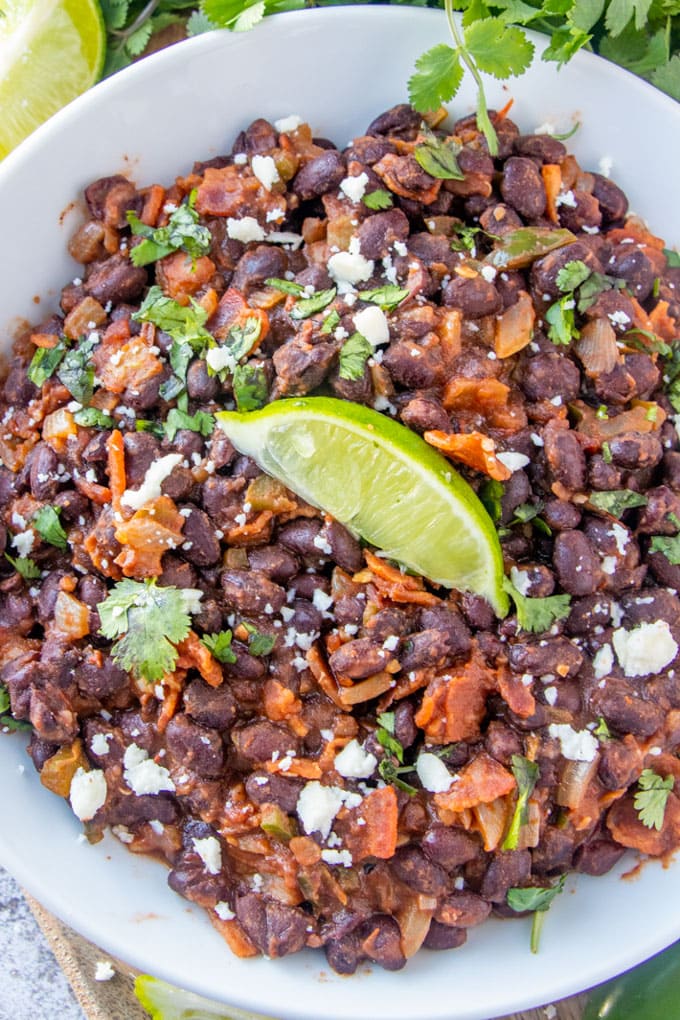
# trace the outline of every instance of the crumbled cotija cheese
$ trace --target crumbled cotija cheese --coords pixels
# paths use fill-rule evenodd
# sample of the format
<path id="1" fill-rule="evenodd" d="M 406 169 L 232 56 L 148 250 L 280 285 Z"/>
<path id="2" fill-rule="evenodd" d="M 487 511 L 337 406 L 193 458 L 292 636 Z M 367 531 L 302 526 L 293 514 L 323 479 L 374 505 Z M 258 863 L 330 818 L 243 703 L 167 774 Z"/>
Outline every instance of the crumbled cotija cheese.
<path id="1" fill-rule="evenodd" d="M 658 673 L 672 662 L 678 652 L 678 646 L 671 633 L 668 623 L 664 620 L 658 620 L 653 623 L 643 623 L 629 631 L 621 627 L 613 632 L 612 641 L 619 662 L 626 676 L 631 677 L 641 677 Z"/>
<path id="2" fill-rule="evenodd" d="M 212 875 L 216 875 L 221 871 L 222 863 L 222 853 L 219 841 L 213 836 L 202 838 L 193 837 L 192 842 L 193 848 L 201 859 L 207 872 Z"/>
<path id="3" fill-rule="evenodd" d="M 594 759 L 599 746 L 597 739 L 587 730 L 576 731 L 568 724 L 553 724 L 549 724 L 548 731 L 550 736 L 559 740 L 563 757 L 569 760 L 588 762 Z"/>
<path id="4" fill-rule="evenodd" d="M 139 489 L 135 490 L 126 489 L 121 498 L 122 503 L 134 510 L 138 510 L 161 495 L 161 487 L 163 482 L 182 461 L 184 457 L 180 454 L 168 454 L 150 465 Z"/>
<path id="5" fill-rule="evenodd" d="M 139 796 L 150 794 L 156 794 L 164 791 L 175 792 L 175 786 L 167 769 L 148 757 L 148 752 L 134 743 L 127 747 L 123 757 L 124 771 L 123 777 L 128 786 Z"/>
<path id="6" fill-rule="evenodd" d="M 428 752 L 422 752 L 416 761 L 416 772 L 423 787 L 430 792 L 437 793 L 447 792 L 453 782 L 453 777 L 442 760 L 435 754 Z"/>
<path id="7" fill-rule="evenodd" d="M 339 774 L 346 778 L 367 778 L 372 775 L 377 765 L 377 759 L 371 752 L 366 752 L 356 739 L 352 739 L 335 757 L 334 768 Z"/>
<path id="8" fill-rule="evenodd" d="M 105 802 L 107 794 L 107 785 L 103 770 L 94 770 L 86 771 L 80 766 L 73 777 L 70 786 L 69 798 L 72 809 L 76 816 L 82 821 L 90 821 Z"/>

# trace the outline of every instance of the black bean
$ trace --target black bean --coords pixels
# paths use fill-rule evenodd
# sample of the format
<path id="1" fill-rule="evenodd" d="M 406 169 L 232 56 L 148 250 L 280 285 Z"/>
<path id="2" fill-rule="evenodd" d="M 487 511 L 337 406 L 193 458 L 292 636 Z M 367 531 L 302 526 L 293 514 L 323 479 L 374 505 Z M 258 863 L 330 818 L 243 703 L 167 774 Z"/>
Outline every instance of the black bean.
<path id="1" fill-rule="evenodd" d="M 346 174 L 346 165 L 343 156 L 336 150 L 327 150 L 307 163 L 301 168 L 293 179 L 290 185 L 291 190 L 302 200 L 310 200 L 338 187 Z"/>
<path id="2" fill-rule="evenodd" d="M 481 845 L 475 837 L 461 830 L 435 823 L 425 834 L 420 842 L 424 852 L 430 859 L 448 871 L 452 871 L 460 866 L 476 859 L 481 855 Z"/>
<path id="3" fill-rule="evenodd" d="M 43 689 L 34 689 L 31 695 L 29 717 L 32 724 L 41 740 L 52 743 L 65 744 L 70 744 L 78 734 L 79 729 L 77 717 L 69 700 L 64 693 L 52 683 L 48 683 Z"/>
<path id="4" fill-rule="evenodd" d="M 218 731 L 201 725 L 186 713 L 178 713 L 168 723 L 165 735 L 168 750 L 177 763 L 185 766 L 202 777 L 216 777 L 220 775 L 224 764 L 224 746 Z"/>
<path id="5" fill-rule="evenodd" d="M 600 760 L 598 766 L 598 778 L 607 790 L 621 790 L 629 786 L 640 773 L 642 754 L 635 742 L 630 743 L 612 738 L 603 743 L 600 750 Z"/>
<path id="6" fill-rule="evenodd" d="M 31 401 L 37 397 L 39 390 L 29 379 L 26 374 L 26 368 L 24 364 L 18 361 L 13 363 L 5 380 L 3 391 L 5 401 L 10 405 L 21 407 L 27 406 Z"/>
<path id="7" fill-rule="evenodd" d="M 270 803 L 276 804 L 287 814 L 295 815 L 299 795 L 304 785 L 304 780 L 295 777 L 261 771 L 254 771 L 248 777 L 245 782 L 246 793 L 255 804 Z"/>
<path id="8" fill-rule="evenodd" d="M 237 717 L 238 711 L 236 701 L 229 687 L 224 683 L 216 688 L 210 686 L 201 678 L 196 678 L 187 685 L 184 692 L 184 711 L 200 725 L 221 732 L 229 730 Z"/>
<path id="9" fill-rule="evenodd" d="M 565 636 L 543 637 L 537 641 L 519 641 L 508 648 L 508 660 L 513 671 L 522 674 L 527 673 L 536 676 L 555 674 L 562 678 L 574 676 L 578 673 L 583 661 L 583 653 Z"/>
<path id="10" fill-rule="evenodd" d="M 578 848 L 574 856 L 573 866 L 577 871 L 597 877 L 606 874 L 621 858 L 625 852 L 625 848 L 610 840 L 596 838 Z"/>
<path id="11" fill-rule="evenodd" d="M 521 135 L 516 138 L 514 144 L 514 152 L 518 155 L 538 159 L 545 164 L 561 164 L 568 151 L 562 142 L 548 134 L 531 134 L 529 135 Z"/>
<path id="12" fill-rule="evenodd" d="M 602 215 L 599 203 L 595 197 L 587 192 L 576 190 L 573 193 L 574 204 L 563 203 L 559 208 L 559 220 L 561 226 L 575 233 L 581 232 L 586 228 L 599 228 L 602 222 Z"/>
<path id="13" fill-rule="evenodd" d="M 250 568 L 260 572 L 277 583 L 285 584 L 298 573 L 300 565 L 298 559 L 291 551 L 280 545 L 259 546 L 248 551 L 248 559 Z"/>
<path id="14" fill-rule="evenodd" d="M 370 638 L 360 638 L 344 643 L 329 656 L 329 664 L 335 673 L 355 679 L 361 679 L 381 671 L 393 656 L 388 651 L 377 645 Z"/>
<path id="15" fill-rule="evenodd" d="M 271 245 L 258 245 L 254 248 L 247 250 L 238 262 L 230 285 L 247 296 L 250 291 L 262 286 L 267 278 L 283 278 L 288 270 L 289 261 L 286 252 L 279 247 Z"/>
<path id="16" fill-rule="evenodd" d="M 553 562 L 559 582 L 563 589 L 570 594 L 580 596 L 592 594 L 598 586 L 602 578 L 602 572 L 599 559 L 585 535 L 578 531 L 563 531 L 556 537 L 553 554 Z"/>
<path id="17" fill-rule="evenodd" d="M 304 395 L 319 386 L 327 375 L 336 356 L 336 347 L 333 343 L 322 342 L 311 344 L 301 336 L 295 336 L 274 352 L 272 359 L 277 376 L 276 382 L 281 393 L 287 395 Z"/>
<path id="18" fill-rule="evenodd" d="M 546 196 L 545 187 L 539 171 L 534 160 L 523 156 L 509 158 L 504 165 L 500 189 L 504 200 L 526 219 L 536 219 L 544 214 L 546 203 Z"/>
<path id="19" fill-rule="evenodd" d="M 406 960 L 403 954 L 400 928 L 396 920 L 387 914 L 375 914 L 362 925 L 361 932 L 364 938 L 362 948 L 366 956 L 387 970 L 392 971 L 399 970 L 405 966 Z"/>
<path id="20" fill-rule="evenodd" d="M 447 283 L 443 290 L 442 297 L 443 303 L 448 306 L 459 308 L 467 319 L 475 319 L 490 315 L 498 314 L 502 309 L 502 300 L 498 291 L 494 284 L 480 275 L 470 278 L 455 276 Z"/>
<path id="21" fill-rule="evenodd" d="M 557 280 L 557 276 L 560 271 L 568 262 L 577 261 L 583 261 L 592 271 L 601 271 L 602 268 L 599 261 L 585 241 L 579 239 L 552 252 L 533 263 L 530 275 L 532 286 L 536 293 L 541 297 L 545 296 L 547 300 L 553 300 L 562 296 Z"/>
<path id="22" fill-rule="evenodd" d="M 498 851 L 489 864 L 481 884 L 480 891 L 483 898 L 493 903 L 500 903 L 505 902 L 508 889 L 524 885 L 530 874 L 531 866 L 531 857 L 528 850 Z"/>
<path id="23" fill-rule="evenodd" d="M 440 896 L 447 890 L 447 875 L 443 868 L 432 862 L 417 846 L 407 846 L 398 849 L 390 863 L 390 869 L 394 875 L 412 889 L 427 895 Z"/>
<path id="24" fill-rule="evenodd" d="M 370 123 L 365 132 L 366 136 L 383 135 L 403 138 L 409 140 L 415 137 L 420 128 L 421 115 L 408 104 L 402 103 L 392 107 L 377 117 Z"/>
<path id="25" fill-rule="evenodd" d="M 655 433 L 624 432 L 614 437 L 609 442 L 609 447 L 613 463 L 620 467 L 630 469 L 652 467 L 659 463 L 663 455 L 663 447 Z"/>
<path id="26" fill-rule="evenodd" d="M 522 743 L 518 734 L 506 724 L 493 719 L 489 725 L 485 736 L 484 743 L 485 748 L 490 755 L 498 761 L 507 766 L 511 765 L 513 755 L 522 754 Z"/>
<path id="27" fill-rule="evenodd" d="M 30 481 L 31 493 L 37 500 L 51 502 L 56 494 L 59 484 L 57 473 L 58 459 L 53 449 L 46 442 L 39 442 L 32 452 L 30 471 Z"/>
<path id="28" fill-rule="evenodd" d="M 603 220 L 608 223 L 624 219 L 628 209 L 628 201 L 626 195 L 613 181 L 598 173 L 593 173 L 593 194 L 600 204 Z"/>
<path id="29" fill-rule="evenodd" d="M 206 402 L 214 399 L 218 391 L 218 380 L 216 376 L 209 375 L 207 368 L 207 363 L 202 359 L 195 359 L 189 366 L 187 372 L 187 390 L 190 397 L 195 400 Z"/>
<path id="30" fill-rule="evenodd" d="M 231 738 L 241 757 L 249 762 L 262 763 L 272 760 L 272 755 L 277 754 L 283 758 L 290 749 L 296 753 L 299 749 L 299 740 L 284 727 L 277 725 L 266 720 L 260 720 L 231 731 Z"/>
<path id="31" fill-rule="evenodd" d="M 638 532 L 646 534 L 673 535 L 678 531 L 677 525 L 673 523 L 673 517 L 680 519 L 680 496 L 664 484 L 656 487 L 650 488 L 646 491 L 647 503 L 642 509 L 638 523 Z"/>
<path id="32" fill-rule="evenodd" d="M 528 399 L 532 401 L 550 400 L 559 396 L 565 404 L 576 399 L 580 389 L 580 374 L 577 366 L 568 358 L 553 354 L 539 354 L 525 361 L 520 380 L 520 384 Z"/>
<path id="33" fill-rule="evenodd" d="M 278 135 L 272 124 L 263 118 L 258 118 L 251 123 L 245 130 L 243 138 L 243 150 L 249 155 L 268 153 L 278 146 Z"/>
<path id="34" fill-rule="evenodd" d="M 363 553 L 359 542 L 345 527 L 338 522 L 333 520 L 327 523 L 322 530 L 321 534 L 327 541 L 331 549 L 330 557 L 336 564 L 349 573 L 352 574 L 361 569 L 363 562 Z"/>
<path id="35" fill-rule="evenodd" d="M 104 655 L 100 664 L 86 659 L 74 670 L 73 676 L 80 691 L 84 694 L 103 700 L 114 697 L 129 688 L 130 682 L 128 674 L 114 663 L 110 656 Z"/>
<path id="36" fill-rule="evenodd" d="M 395 242 L 405 242 L 409 236 L 409 221 L 403 212 L 398 209 L 391 209 L 387 211 L 376 213 L 366 218 L 360 225 L 357 232 L 360 244 L 360 249 L 363 256 L 369 259 L 380 259 L 389 255 Z"/>
<path id="37" fill-rule="evenodd" d="M 550 528 L 554 531 L 559 531 L 575 529 L 580 522 L 582 514 L 579 508 L 573 504 L 567 501 L 558 499 L 551 499 L 546 502 L 543 512 L 543 517 Z"/>
<path id="38" fill-rule="evenodd" d="M 121 255 L 113 255 L 104 262 L 98 265 L 87 278 L 85 285 L 88 294 L 105 306 L 109 301 L 115 304 L 123 302 L 135 302 L 141 295 L 148 282 L 147 272 L 143 267 L 134 267 L 129 260 Z"/>
<path id="39" fill-rule="evenodd" d="M 284 589 L 271 581 L 263 574 L 257 571 L 251 571 L 230 569 L 223 572 L 221 576 L 221 583 L 226 603 L 239 612 L 246 615 L 250 614 L 261 615 L 266 612 L 267 606 L 276 614 L 286 602 L 286 594 Z"/>
<path id="40" fill-rule="evenodd" d="M 442 375 L 443 367 L 440 354 L 437 349 L 428 349 L 410 341 L 400 341 L 390 345 L 386 350 L 383 360 L 384 365 L 394 381 L 409 389 L 427 389 L 438 385 Z"/>
<path id="41" fill-rule="evenodd" d="M 625 280 L 628 287 L 639 301 L 644 301 L 651 293 L 657 273 L 652 262 L 645 253 L 633 244 L 619 244 L 607 263 L 607 272 L 611 275 Z"/>
<path id="42" fill-rule="evenodd" d="M 430 923 L 429 929 L 423 944 L 424 948 L 435 951 L 453 949 L 460 947 L 467 941 L 467 933 L 465 929 L 444 924 L 434 919 Z"/>
<path id="43" fill-rule="evenodd" d="M 611 617 L 612 601 L 610 597 L 602 593 L 588 595 L 573 602 L 569 616 L 566 623 L 566 629 L 569 634 L 575 636 L 586 636 L 592 633 L 596 627 L 604 627 L 608 625 Z"/>
<path id="44" fill-rule="evenodd" d="M 446 432 L 451 431 L 451 419 L 441 403 L 435 397 L 427 396 L 415 396 L 401 407 L 399 414 L 402 422 L 414 431 L 421 433 L 434 429 Z"/>
<path id="45" fill-rule="evenodd" d="M 221 550 L 219 541 L 215 533 L 215 529 L 207 514 L 193 505 L 182 508 L 184 510 L 190 510 L 190 513 L 183 513 L 184 520 L 182 552 L 188 561 L 199 567 L 209 567 L 219 562 Z"/>
<path id="46" fill-rule="evenodd" d="M 502 203 L 494 203 L 486 208 L 479 217 L 480 226 L 488 233 L 502 236 L 503 234 L 522 226 L 523 222 L 517 213 L 509 206 Z"/>

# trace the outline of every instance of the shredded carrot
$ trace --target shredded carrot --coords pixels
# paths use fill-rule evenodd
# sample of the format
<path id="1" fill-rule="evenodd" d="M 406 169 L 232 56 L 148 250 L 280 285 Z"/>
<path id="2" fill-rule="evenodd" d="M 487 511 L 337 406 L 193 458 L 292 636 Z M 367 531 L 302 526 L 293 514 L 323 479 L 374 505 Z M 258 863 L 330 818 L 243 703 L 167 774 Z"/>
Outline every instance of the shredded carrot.
<path id="1" fill-rule="evenodd" d="M 666 300 L 658 300 L 649 316 L 649 322 L 653 332 L 661 338 L 673 342 L 677 336 L 677 327 L 676 320 L 668 314 L 669 304 Z"/>
<path id="2" fill-rule="evenodd" d="M 493 118 L 494 122 L 497 123 L 502 120 L 507 116 L 511 109 L 514 103 L 514 98 L 510 98 L 502 108 L 497 112 Z"/>
<path id="3" fill-rule="evenodd" d="M 182 531 L 186 519 L 180 515 L 173 501 L 165 496 L 160 496 L 135 512 L 129 520 L 118 523 L 115 532 L 115 538 L 123 547 L 121 553 L 116 557 L 114 562 L 121 567 L 125 576 L 138 578 L 157 577 L 162 573 L 162 556 L 171 549 L 177 548 L 182 542 Z"/>
<path id="4" fill-rule="evenodd" d="M 165 189 L 159 185 L 153 185 L 143 191 L 144 199 L 144 203 L 140 219 L 146 226 L 153 227 L 157 225 L 165 200 Z"/>
<path id="5" fill-rule="evenodd" d="M 74 478 L 76 488 L 91 501 L 99 505 L 105 505 L 111 503 L 112 493 L 110 488 L 87 480 L 84 476 L 79 475 Z"/>
<path id="6" fill-rule="evenodd" d="M 156 263 L 156 274 L 158 282 L 165 294 L 183 306 L 189 306 L 190 298 L 195 294 L 212 279 L 215 273 L 215 263 L 207 256 L 200 256 L 192 259 L 183 252 L 177 251 L 166 256 Z"/>
<path id="7" fill-rule="evenodd" d="M 223 673 L 221 665 L 194 631 L 190 630 L 186 638 L 178 646 L 179 656 L 177 665 L 184 668 L 196 668 L 206 683 L 213 688 L 221 685 L 223 681 Z"/>
<path id="8" fill-rule="evenodd" d="M 292 690 L 270 676 L 264 684 L 263 699 L 265 714 L 272 721 L 283 721 L 294 715 L 299 714 L 302 708 L 302 703 Z"/>
<path id="9" fill-rule="evenodd" d="M 398 806 L 395 788 L 389 785 L 370 792 L 364 797 L 360 806 L 351 810 L 348 814 L 348 830 L 344 838 L 345 845 L 356 862 L 369 857 L 373 857 L 386 860 L 392 857 L 396 850 L 398 831 Z M 358 823 L 363 818 L 363 824 Z"/>
<path id="10" fill-rule="evenodd" d="M 109 324 L 104 332 L 102 340 L 104 344 L 121 343 L 126 342 L 130 337 L 130 327 L 128 318 L 124 318 L 113 321 Z"/>
<path id="11" fill-rule="evenodd" d="M 447 792 L 434 795 L 435 806 L 442 821 L 446 824 L 450 824 L 448 818 L 451 813 L 457 813 L 480 804 L 487 804 L 509 793 L 516 788 L 516 782 L 512 773 L 483 751 L 459 771 L 457 780 Z"/>
<path id="12" fill-rule="evenodd" d="M 239 958 L 252 958 L 260 955 L 259 951 L 236 920 L 222 921 L 213 910 L 209 910 L 208 914 L 212 924 L 219 932 L 225 940 L 233 954 Z"/>
<path id="13" fill-rule="evenodd" d="M 37 347 L 51 349 L 55 348 L 59 341 L 59 337 L 57 334 L 45 333 L 33 333 L 30 338 L 31 342 Z"/>
<path id="14" fill-rule="evenodd" d="M 521 678 L 506 669 L 500 669 L 498 677 L 498 689 L 501 696 L 513 713 L 522 718 L 528 718 L 533 715 L 536 709 L 536 702 L 530 687 L 524 685 Z"/>
<path id="15" fill-rule="evenodd" d="M 217 340 L 224 340 L 232 328 L 244 326 L 248 318 L 256 318 L 260 324 L 260 331 L 258 339 L 248 353 L 252 353 L 266 337 L 269 331 L 269 318 L 266 312 L 261 308 L 253 308 L 249 306 L 240 291 L 230 287 L 224 292 L 214 313 L 208 323 L 209 330 Z"/>
<path id="16" fill-rule="evenodd" d="M 350 707 L 354 705 L 373 700 L 393 687 L 395 682 L 392 674 L 386 671 L 382 671 L 362 680 L 342 688 L 339 696 L 343 705 Z"/>
<path id="17" fill-rule="evenodd" d="M 487 475 L 496 481 L 506 481 L 512 473 L 496 456 L 496 445 L 492 438 L 476 431 L 468 433 L 446 433 L 440 430 L 429 430 L 424 433 L 423 438 L 431 445 L 453 459 Z"/>
<path id="18" fill-rule="evenodd" d="M 67 642 L 77 641 L 90 633 L 89 618 L 89 610 L 87 605 L 64 590 L 58 592 L 54 609 L 54 624 L 50 634 L 60 637 Z"/>
<path id="19" fill-rule="evenodd" d="M 559 224 L 559 217 L 557 209 L 556 199 L 562 188 L 562 178 L 560 164 L 544 164 L 541 168 L 541 172 L 546 193 L 547 200 L 546 209 L 547 216 L 550 221 L 555 224 Z"/>
<path id="20" fill-rule="evenodd" d="M 321 690 L 340 708 L 344 711 L 350 711 L 350 707 L 342 702 L 338 685 L 329 668 L 316 642 L 306 653 L 306 659 L 310 669 Z"/>
<path id="21" fill-rule="evenodd" d="M 176 714 L 179 703 L 181 691 L 181 686 L 174 686 L 165 690 L 161 708 L 156 725 L 159 733 L 164 733 L 169 722 Z"/>
<path id="22" fill-rule="evenodd" d="M 115 513 L 121 513 L 121 500 L 126 487 L 124 440 L 121 432 L 117 429 L 110 432 L 107 443 L 107 451 L 108 455 L 107 468 L 110 486 L 112 507 Z"/>
<path id="23" fill-rule="evenodd" d="M 401 197 L 418 201 L 425 205 L 429 205 L 437 199 L 442 183 L 440 179 L 432 179 L 432 184 L 427 187 L 410 187 L 408 181 L 413 175 L 409 173 L 411 161 L 415 164 L 415 157 L 409 154 L 402 156 L 387 152 L 378 162 L 373 165 L 372 169 L 384 183 L 388 189 Z"/>
<path id="24" fill-rule="evenodd" d="M 429 743 L 444 744 L 460 741 L 474 741 L 480 738 L 480 726 L 486 711 L 486 697 L 495 687 L 495 679 L 490 670 L 483 668 L 473 657 L 457 674 L 437 676 L 429 683 L 415 717 L 416 726 L 423 728 Z"/>
<path id="25" fill-rule="evenodd" d="M 282 769 L 280 761 L 269 761 L 265 763 L 264 767 L 268 772 L 282 774 L 288 776 L 295 776 L 311 780 L 319 780 L 322 775 L 321 767 L 318 761 L 305 758 L 301 758 L 295 757 L 290 760 L 290 765 L 286 760 L 286 767 Z"/>
<path id="26" fill-rule="evenodd" d="M 312 867 L 321 860 L 321 848 L 312 838 L 305 836 L 296 836 L 291 838 L 288 845 L 296 860 L 301 867 L 306 868 Z"/>
<path id="27" fill-rule="evenodd" d="M 146 341 L 147 334 L 143 329 L 141 334 L 122 344 L 105 341 L 94 351 L 92 358 L 97 374 L 105 388 L 114 393 L 123 393 L 127 388 L 138 389 L 147 381 L 162 372 L 163 366 L 151 344 Z M 112 360 L 112 354 L 116 354 L 116 359 Z"/>
<path id="28" fill-rule="evenodd" d="M 260 545 L 266 542 L 272 533 L 274 513 L 266 510 L 259 513 L 254 520 L 228 529 L 226 536 L 228 543 L 232 546 L 243 546 Z"/>
<path id="29" fill-rule="evenodd" d="M 490 427 L 515 432 L 527 425 L 526 413 L 516 397 L 512 394 L 509 386 L 492 376 L 474 379 L 456 376 L 447 384 L 442 401 L 446 409 L 454 412 L 459 422 L 466 422 L 469 427 L 474 427 L 479 421 L 480 415 Z"/>

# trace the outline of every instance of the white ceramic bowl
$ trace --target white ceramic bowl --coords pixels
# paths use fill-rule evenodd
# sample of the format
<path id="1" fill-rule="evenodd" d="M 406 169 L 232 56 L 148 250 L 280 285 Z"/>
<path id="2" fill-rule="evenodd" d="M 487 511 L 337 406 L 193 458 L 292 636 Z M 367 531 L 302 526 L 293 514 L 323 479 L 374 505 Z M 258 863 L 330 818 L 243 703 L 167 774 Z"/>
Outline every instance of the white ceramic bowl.
<path id="1" fill-rule="evenodd" d="M 303 954 L 279 962 L 235 960 L 202 913 L 169 890 L 159 864 L 133 856 L 111 837 L 93 848 L 78 841 L 80 826 L 66 804 L 42 788 L 18 737 L 0 737 L 1 810 L 0 859 L 46 907 L 107 950 L 136 967 L 213 998 L 287 1020 L 477 1020 L 548 1002 L 599 982 L 645 958 L 680 936 L 680 867 L 647 864 L 635 881 L 622 881 L 621 873 L 632 861 L 606 877 L 570 879 L 546 920 L 539 956 L 529 953 L 529 923 L 492 921 L 472 931 L 464 948 L 441 954 L 423 952 L 398 974 L 366 970 L 348 979 L 332 973 L 321 954 Z M 9 347 L 12 318 L 42 319 L 77 268 L 66 255 L 65 242 L 77 223 L 79 190 L 97 176 L 125 172 L 141 183 L 168 182 L 191 167 L 192 161 L 228 151 L 237 132 L 258 115 L 274 119 L 296 112 L 342 147 L 380 111 L 406 98 L 405 84 L 418 53 L 447 37 L 444 18 L 438 11 L 374 7 L 319 9 L 270 19 L 249 34 L 208 34 L 153 56 L 92 90 L 41 128 L 0 166 L 0 216 L 4 250 L 0 286 L 0 340 Z M 680 204 L 670 190 L 680 159 L 680 106 L 638 79 L 586 53 L 561 70 L 537 60 L 529 74 L 507 86 L 489 82 L 489 103 L 498 107 L 514 96 L 513 117 L 527 132 L 549 120 L 563 130 L 579 119 L 583 125 L 569 144 L 585 168 L 596 169 L 602 156 L 611 161 L 613 177 L 628 191 L 632 208 L 671 244 L 680 242 Z M 469 86 L 452 106 L 455 116 L 472 111 L 475 99 Z"/>

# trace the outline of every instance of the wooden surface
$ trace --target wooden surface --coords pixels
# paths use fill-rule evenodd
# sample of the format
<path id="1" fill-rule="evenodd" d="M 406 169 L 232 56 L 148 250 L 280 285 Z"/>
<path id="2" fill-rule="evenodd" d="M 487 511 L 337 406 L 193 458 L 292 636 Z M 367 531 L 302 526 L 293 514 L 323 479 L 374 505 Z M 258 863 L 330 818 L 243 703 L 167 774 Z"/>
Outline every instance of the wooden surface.
<path id="1" fill-rule="evenodd" d="M 75 994 L 88 1020 L 148 1020 L 148 1015 L 139 1005 L 133 993 L 135 970 L 110 957 L 49 914 L 36 902 L 27 896 L 27 900 Z M 552 1005 L 515 1014 L 501 1020 L 581 1020 L 584 997 L 579 995 Z M 95 976 L 97 965 L 99 961 L 108 961 L 114 966 L 115 976 L 109 981 L 96 981 Z"/>

